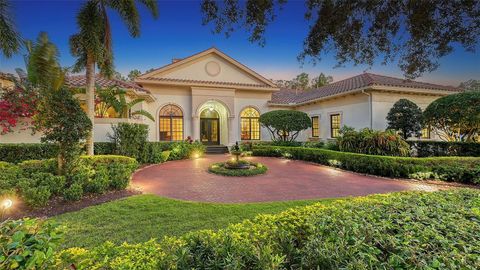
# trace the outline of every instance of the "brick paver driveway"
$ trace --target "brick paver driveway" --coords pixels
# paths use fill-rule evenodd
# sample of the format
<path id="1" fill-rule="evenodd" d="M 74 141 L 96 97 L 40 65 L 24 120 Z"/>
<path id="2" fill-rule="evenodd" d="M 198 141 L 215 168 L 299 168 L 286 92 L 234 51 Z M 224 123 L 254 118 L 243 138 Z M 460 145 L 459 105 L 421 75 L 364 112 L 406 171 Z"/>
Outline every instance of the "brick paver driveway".
<path id="1" fill-rule="evenodd" d="M 356 196 L 405 190 L 434 189 L 437 187 L 413 182 L 387 179 L 361 175 L 334 169 L 329 167 L 298 161 L 275 158 L 259 157 L 246 158 L 265 164 L 269 169 L 266 174 L 252 177 L 226 177 L 208 173 L 207 168 L 211 163 L 223 161 L 228 159 L 229 155 L 208 155 L 199 159 L 174 161 L 147 167 L 136 172 L 133 176 L 133 186 L 138 188 L 147 193 L 152 193 L 171 198 L 194 201 L 213 202 L 253 202 L 291 200 L 322 198 L 331 198 L 349 196 Z"/>

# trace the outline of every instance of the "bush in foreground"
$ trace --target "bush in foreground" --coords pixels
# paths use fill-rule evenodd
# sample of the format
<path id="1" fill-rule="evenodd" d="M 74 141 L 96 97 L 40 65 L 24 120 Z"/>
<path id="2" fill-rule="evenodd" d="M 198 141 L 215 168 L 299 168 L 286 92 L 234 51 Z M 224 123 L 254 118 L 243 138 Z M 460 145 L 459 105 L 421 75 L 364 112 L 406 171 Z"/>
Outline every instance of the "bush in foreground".
<path id="1" fill-rule="evenodd" d="M 47 269 L 54 264 L 54 252 L 60 242 L 62 235 L 55 224 L 33 219 L 23 219 L 21 220 L 8 220 L 0 223 L 0 269 L 10 270 L 11 269 Z"/>
<path id="2" fill-rule="evenodd" d="M 470 157 L 442 157 L 424 158 L 398 157 L 371 155 L 335 151 L 323 149 L 319 149 L 296 147 L 282 147 L 264 146 L 255 148 L 252 153 L 257 156 L 287 157 L 294 159 L 308 161 L 336 167 L 351 171 L 368 174 L 389 177 L 399 178 L 432 179 L 473 184 L 480 184 L 480 158 Z"/>
<path id="3" fill-rule="evenodd" d="M 124 189 L 128 186 L 131 175 L 138 165 L 135 159 L 123 156 L 101 155 L 95 156 L 82 156 L 77 165 L 70 173 L 65 176 L 60 176 L 56 175 L 56 159 L 36 160 L 24 161 L 16 165 L 4 162 L 0 162 L 0 195 L 17 193 L 29 206 L 38 207 L 45 206 L 52 197 L 57 196 L 62 196 L 67 200 L 77 200 L 81 199 L 84 193 L 102 193 L 108 190 L 117 190 Z"/>
<path id="4" fill-rule="evenodd" d="M 120 246 L 108 243 L 91 250 L 76 248 L 65 250 L 58 255 L 56 269 L 67 269 L 72 262 L 79 269 L 480 269 L 480 256 L 478 252 L 480 223 L 480 194 L 477 190 L 461 189 L 429 193 L 423 192 L 411 192 L 377 195 L 332 203 L 328 205 L 316 204 L 306 207 L 296 208 L 274 215 L 260 215 L 253 219 L 232 225 L 216 232 L 209 230 L 190 233 L 182 237 L 167 238 L 160 242 L 153 240 L 145 243 L 131 245 L 126 243 Z"/>

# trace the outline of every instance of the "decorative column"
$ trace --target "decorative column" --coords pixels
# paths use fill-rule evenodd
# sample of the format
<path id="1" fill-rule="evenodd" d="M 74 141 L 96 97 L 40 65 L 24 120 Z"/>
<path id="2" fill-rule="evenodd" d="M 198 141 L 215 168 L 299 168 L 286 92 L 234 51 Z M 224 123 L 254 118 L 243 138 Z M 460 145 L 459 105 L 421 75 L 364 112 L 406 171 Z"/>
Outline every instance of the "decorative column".
<path id="1" fill-rule="evenodd" d="M 192 132 L 193 140 L 200 140 L 200 118 L 197 116 L 193 116 L 192 119 Z"/>
<path id="2" fill-rule="evenodd" d="M 229 116 L 228 119 L 228 144 L 229 146 L 235 144 L 236 140 L 236 137 L 237 129 L 235 125 L 235 117 L 233 116 Z"/>

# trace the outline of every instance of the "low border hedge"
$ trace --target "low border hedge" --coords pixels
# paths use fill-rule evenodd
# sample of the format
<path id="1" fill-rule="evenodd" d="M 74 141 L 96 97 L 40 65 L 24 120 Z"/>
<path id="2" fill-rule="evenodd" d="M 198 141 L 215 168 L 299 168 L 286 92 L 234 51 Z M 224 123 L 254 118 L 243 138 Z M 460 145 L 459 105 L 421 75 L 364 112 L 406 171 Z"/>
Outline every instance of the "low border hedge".
<path id="1" fill-rule="evenodd" d="M 251 166 L 254 166 L 254 168 L 246 169 L 229 169 L 225 168 L 225 162 L 218 162 L 220 163 L 215 163 L 209 166 L 208 171 L 214 174 L 223 175 L 223 176 L 242 177 L 253 176 L 266 173 L 268 169 L 266 166 L 260 163 L 250 163 Z"/>
<path id="2" fill-rule="evenodd" d="M 193 142 L 181 141 L 179 142 L 147 142 L 144 146 L 140 155 L 137 160 L 138 162 L 147 164 L 150 163 L 160 163 L 169 160 L 177 160 L 190 158 L 191 154 L 195 152 L 202 156 L 206 149 L 204 145 L 198 142 Z M 19 163 L 28 160 L 41 160 L 55 158 L 58 151 L 58 146 L 51 144 L 36 143 L 20 144 L 4 144 L 0 143 L 0 161 L 3 161 L 11 163 Z M 95 142 L 94 147 L 95 155 L 118 155 L 115 144 L 111 142 Z"/>
<path id="3" fill-rule="evenodd" d="M 58 254 L 55 269 L 68 269 L 73 264 L 78 269 L 247 269 L 251 270 L 272 269 L 480 269 L 480 256 L 478 252 L 480 224 L 480 192 L 472 189 L 459 189 L 437 192 L 410 192 L 368 196 L 344 201 L 339 201 L 326 205 L 320 203 L 305 207 L 294 208 L 275 215 L 261 215 L 218 231 L 204 230 L 190 233 L 180 237 L 169 237 L 158 243 L 155 239 L 143 243 L 118 245 L 108 242 L 92 249 L 75 248 L 67 249 Z"/>
<path id="4" fill-rule="evenodd" d="M 58 148 L 55 144 L 32 143 L 6 144 L 5 143 L 1 144 L 0 142 L 0 161 L 3 161 L 11 163 L 18 163 L 25 160 L 29 160 L 48 159 L 56 156 L 58 152 Z"/>
<path id="5" fill-rule="evenodd" d="M 450 156 L 463 156 L 480 157 L 480 142 L 455 142 L 433 141 L 407 141 L 410 145 L 412 152 L 416 153 L 416 156 L 421 157 L 427 157 Z"/>
<path id="6" fill-rule="evenodd" d="M 322 149 L 295 147 L 263 146 L 253 148 L 253 156 L 260 156 L 286 157 L 294 159 L 308 161 L 341 168 L 347 170 L 362 173 L 381 176 L 398 178 L 433 179 L 465 183 L 476 184 L 480 184 L 480 158 L 474 157 L 437 157 L 425 158 L 397 157 L 369 155 L 337 151 Z"/>

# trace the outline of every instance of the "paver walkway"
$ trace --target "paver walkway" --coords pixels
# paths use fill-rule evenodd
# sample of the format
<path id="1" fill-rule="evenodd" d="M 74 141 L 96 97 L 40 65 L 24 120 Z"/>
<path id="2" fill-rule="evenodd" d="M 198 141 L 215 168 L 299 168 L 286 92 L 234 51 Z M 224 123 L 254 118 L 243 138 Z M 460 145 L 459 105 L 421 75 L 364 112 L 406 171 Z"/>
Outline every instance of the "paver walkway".
<path id="1" fill-rule="evenodd" d="M 138 171 L 133 176 L 133 186 L 141 189 L 142 191 L 176 199 L 207 202 L 255 202 L 344 197 L 349 196 L 359 196 L 377 193 L 385 193 L 406 190 L 433 190 L 437 187 L 414 182 L 388 179 L 361 175 L 307 162 L 265 157 L 250 157 L 246 159 L 263 163 L 269 168 L 268 172 L 263 175 L 248 177 L 226 177 L 208 173 L 207 169 L 210 164 L 230 159 L 229 155 L 208 155 L 199 159 L 174 161 L 148 167 Z"/>

